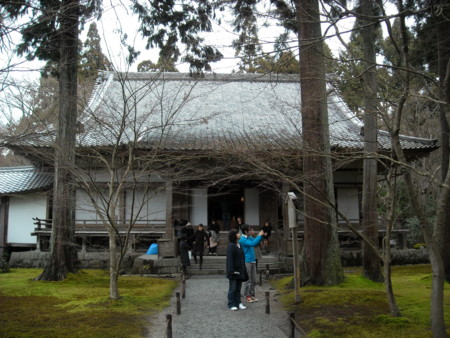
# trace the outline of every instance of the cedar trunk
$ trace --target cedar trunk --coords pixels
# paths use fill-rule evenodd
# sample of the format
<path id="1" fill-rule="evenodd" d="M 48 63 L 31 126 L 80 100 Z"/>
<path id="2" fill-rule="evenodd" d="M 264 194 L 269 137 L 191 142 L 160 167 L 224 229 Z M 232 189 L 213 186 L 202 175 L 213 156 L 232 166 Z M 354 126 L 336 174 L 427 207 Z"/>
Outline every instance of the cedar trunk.
<path id="1" fill-rule="evenodd" d="M 334 204 L 334 199 L 329 137 L 325 69 L 318 0 L 308 0 L 296 2 L 299 38 L 300 56 L 301 105 L 304 155 L 303 169 L 305 178 L 304 187 L 304 207 L 305 214 L 304 243 L 302 265 L 302 284 L 329 285 L 341 283 L 343 277 L 335 216 L 329 204 Z"/>
<path id="2" fill-rule="evenodd" d="M 68 272 L 77 272 L 77 252 L 74 244 L 75 204 L 75 191 L 71 172 L 75 164 L 75 139 L 77 112 L 77 75 L 79 0 L 70 0 L 63 3 L 60 8 L 60 60 L 58 133 L 55 144 L 55 174 L 54 178 L 53 219 L 51 242 L 51 256 L 44 271 L 37 279 L 42 280 L 56 281 L 65 279 Z"/>
<path id="3" fill-rule="evenodd" d="M 442 17 L 439 18 L 438 29 L 438 56 L 439 78 L 440 91 L 441 101 L 446 103 L 440 105 L 441 145 L 441 168 L 442 180 L 443 182 L 448 174 L 450 155 L 449 157 L 450 147 L 449 136 L 450 130 L 449 126 L 450 110 L 450 19 L 449 21 L 450 9 L 448 4 L 444 9 Z M 445 272 L 445 279 L 450 284 L 450 245 L 444 245 L 442 249 Z M 446 215 L 444 223 L 444 243 L 450 243 L 450 201 L 446 208 Z"/>
<path id="4" fill-rule="evenodd" d="M 377 201 L 377 188 L 378 184 L 377 179 L 377 109 L 378 105 L 377 100 L 377 79 L 375 66 L 376 62 L 375 39 L 375 23 L 368 20 L 363 20 L 361 24 L 362 25 L 361 32 L 363 40 L 363 45 L 365 64 L 365 71 L 363 77 L 364 99 L 365 104 L 364 117 L 364 150 L 363 173 L 362 214 L 362 230 L 367 239 L 371 241 L 375 247 L 378 247 L 378 224 Z M 363 274 L 374 282 L 383 282 L 380 260 L 373 247 L 363 241 Z M 362 12 L 365 17 L 375 17 L 372 8 L 372 1 L 368 0 L 361 0 L 360 4 Z"/>

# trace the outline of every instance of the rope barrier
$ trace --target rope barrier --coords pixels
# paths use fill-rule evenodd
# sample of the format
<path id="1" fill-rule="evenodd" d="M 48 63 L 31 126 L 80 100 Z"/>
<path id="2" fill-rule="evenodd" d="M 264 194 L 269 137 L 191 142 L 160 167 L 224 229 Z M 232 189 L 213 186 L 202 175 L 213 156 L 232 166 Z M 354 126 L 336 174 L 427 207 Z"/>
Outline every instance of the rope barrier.
<path id="1" fill-rule="evenodd" d="M 181 314 L 180 292 L 176 292 L 176 305 L 173 310 L 172 314 L 166 314 L 166 331 L 164 337 L 165 338 L 172 338 L 172 319 L 176 312 L 177 315 Z M 183 274 L 182 281 L 182 287 L 183 295 L 184 293 L 183 289 L 185 289 L 186 285 L 186 280 L 184 275 Z"/>
<path id="2" fill-rule="evenodd" d="M 305 337 L 309 336 L 307 334 L 300 326 L 295 320 L 295 313 L 293 312 L 291 312 L 288 317 L 289 320 L 291 324 L 291 332 L 289 336 L 289 338 L 294 338 L 295 336 L 295 327 L 300 332 L 301 336 Z"/>

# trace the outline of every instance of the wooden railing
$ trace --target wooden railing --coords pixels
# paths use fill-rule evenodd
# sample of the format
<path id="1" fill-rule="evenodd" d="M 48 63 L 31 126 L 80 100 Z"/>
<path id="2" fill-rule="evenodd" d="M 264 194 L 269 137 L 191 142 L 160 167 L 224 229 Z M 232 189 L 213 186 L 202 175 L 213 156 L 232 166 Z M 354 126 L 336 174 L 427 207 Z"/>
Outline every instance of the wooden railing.
<path id="1" fill-rule="evenodd" d="M 165 220 L 142 220 L 134 223 L 132 230 L 135 231 L 149 231 L 164 232 L 166 229 L 166 224 Z M 98 220 L 75 220 L 75 230 L 80 231 L 105 231 L 105 226 Z M 40 231 L 51 230 L 53 221 L 52 219 L 41 219 L 36 216 L 33 220 L 36 226 L 35 230 Z M 130 225 L 128 222 L 119 222 L 118 225 L 119 229 L 124 231 L 128 229 Z"/>
<path id="2" fill-rule="evenodd" d="M 46 230 L 51 229 L 52 225 L 52 219 L 41 219 L 37 217 L 35 217 L 31 219 L 33 219 L 34 223 L 37 227 L 36 226 L 35 230 Z"/>

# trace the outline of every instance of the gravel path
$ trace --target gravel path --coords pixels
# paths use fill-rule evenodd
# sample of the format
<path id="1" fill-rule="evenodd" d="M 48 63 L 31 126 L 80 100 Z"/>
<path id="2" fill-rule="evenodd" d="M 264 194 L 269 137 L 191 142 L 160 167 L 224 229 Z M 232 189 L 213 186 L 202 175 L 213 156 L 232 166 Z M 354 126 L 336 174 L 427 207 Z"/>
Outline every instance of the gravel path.
<path id="1" fill-rule="evenodd" d="M 172 314 L 172 334 L 174 338 L 187 337 L 216 337 L 220 338 L 229 337 L 237 337 L 280 338 L 289 336 L 290 328 L 288 316 L 277 299 L 277 294 L 264 279 L 262 286 L 256 285 L 256 296 L 260 301 L 250 304 L 243 302 L 248 308 L 244 310 L 232 311 L 227 308 L 227 301 L 228 281 L 224 276 L 212 275 L 193 275 L 186 282 L 185 299 L 181 297 L 181 315 L 176 315 L 176 292 L 181 292 L 181 288 L 176 289 L 172 297 L 170 307 L 151 318 L 148 337 L 157 338 L 167 337 L 166 332 L 166 314 Z M 266 307 L 265 294 L 266 290 L 270 292 L 270 314 L 266 314 Z"/>

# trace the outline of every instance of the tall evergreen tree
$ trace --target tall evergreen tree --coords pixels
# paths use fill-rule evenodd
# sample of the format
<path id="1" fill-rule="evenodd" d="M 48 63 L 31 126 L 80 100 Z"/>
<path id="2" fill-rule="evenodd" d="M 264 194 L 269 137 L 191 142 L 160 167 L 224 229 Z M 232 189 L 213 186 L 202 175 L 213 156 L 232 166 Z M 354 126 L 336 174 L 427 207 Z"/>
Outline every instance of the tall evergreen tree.
<path id="1" fill-rule="evenodd" d="M 375 33 L 377 24 L 377 20 L 369 19 L 377 16 L 377 12 L 372 1 L 368 0 L 360 0 L 361 13 L 364 18 L 361 22 L 361 35 L 363 39 L 364 63 L 363 83 L 364 93 L 364 145 L 363 178 L 362 217 L 362 224 L 363 234 L 372 242 L 373 246 L 378 247 L 378 224 L 377 201 L 378 178 L 377 165 L 378 167 L 377 155 L 378 151 L 377 140 L 378 129 L 377 124 L 378 103 L 377 90 L 378 84 L 376 70 L 376 49 L 375 44 L 376 38 Z M 380 261 L 378 256 L 371 246 L 364 242 L 363 245 L 363 273 L 370 279 L 377 282 L 383 281 Z"/>
<path id="2" fill-rule="evenodd" d="M 113 70 L 112 64 L 102 51 L 101 44 L 101 39 L 98 32 L 97 26 L 95 22 L 90 24 L 85 42 L 84 41 L 82 50 L 80 54 L 79 65 L 78 73 L 81 79 L 88 78 L 95 78 L 98 76 L 98 72 L 102 70 Z"/>
<path id="3" fill-rule="evenodd" d="M 74 239 L 74 215 L 75 191 L 70 169 L 74 165 L 75 157 L 74 152 L 77 112 L 77 76 L 79 19 L 81 15 L 89 16 L 98 4 L 98 0 L 85 1 L 84 6 L 80 6 L 79 0 L 55 1 L 7 1 L 2 4 L 9 17 L 16 18 L 31 16 L 31 20 L 21 28 L 22 42 L 18 45 L 17 54 L 26 56 L 30 60 L 35 58 L 54 62 L 58 65 L 59 81 L 59 106 L 58 129 L 55 145 L 55 151 L 54 164 L 55 168 L 53 208 L 53 220 L 50 258 L 43 272 L 37 279 L 42 280 L 60 280 L 65 279 L 67 272 L 77 272 L 77 260 Z"/>

